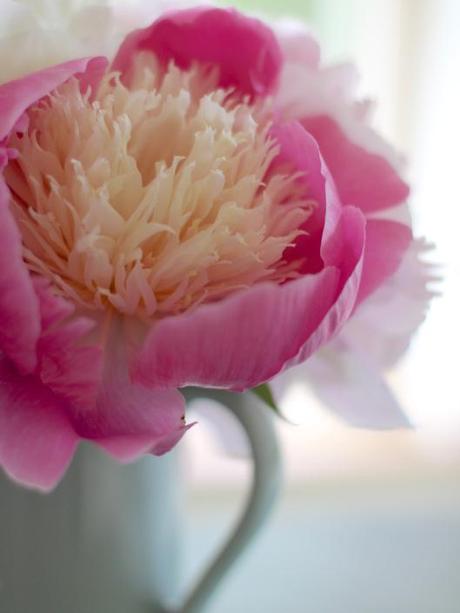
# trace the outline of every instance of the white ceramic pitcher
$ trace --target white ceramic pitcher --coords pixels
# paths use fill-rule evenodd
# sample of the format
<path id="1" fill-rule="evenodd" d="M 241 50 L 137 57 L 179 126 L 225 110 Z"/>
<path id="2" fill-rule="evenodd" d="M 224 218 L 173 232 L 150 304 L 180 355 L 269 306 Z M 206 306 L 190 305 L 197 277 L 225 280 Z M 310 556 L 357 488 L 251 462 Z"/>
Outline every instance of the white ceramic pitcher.
<path id="1" fill-rule="evenodd" d="M 0 475 L 0 612 L 5 613 L 158 613 L 168 611 L 199 612 L 224 575 L 261 525 L 274 500 L 279 485 L 279 455 L 269 411 L 251 394 L 233 394 L 222 391 L 190 389 L 187 393 L 188 401 L 205 396 L 223 404 L 237 417 L 249 437 L 254 467 L 253 487 L 240 523 L 214 562 L 188 596 L 181 599 L 177 593 L 181 530 L 177 457 L 175 451 L 161 458 L 148 457 L 128 466 L 121 466 L 88 444 L 82 446 L 63 481 L 53 493 L 46 495 L 22 489 Z"/>

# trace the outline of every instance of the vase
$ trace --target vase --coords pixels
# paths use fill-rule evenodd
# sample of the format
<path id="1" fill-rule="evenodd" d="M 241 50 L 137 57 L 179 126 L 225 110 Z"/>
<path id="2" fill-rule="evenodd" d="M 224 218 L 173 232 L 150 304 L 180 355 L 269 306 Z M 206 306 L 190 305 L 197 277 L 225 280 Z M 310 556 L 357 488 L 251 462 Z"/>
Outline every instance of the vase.
<path id="1" fill-rule="evenodd" d="M 54 492 L 46 495 L 23 489 L 0 475 L 0 611 L 7 613 L 163 613 L 167 611 L 189 613 L 202 611 L 227 571 L 237 560 L 265 520 L 275 499 L 279 484 L 279 453 L 269 411 L 251 394 L 233 394 L 225 391 L 189 389 L 185 392 L 189 403 L 207 397 L 223 405 L 235 415 L 248 437 L 254 469 L 252 488 L 238 525 L 211 565 L 187 595 L 178 594 L 181 542 L 180 486 L 177 450 L 162 457 L 146 457 L 130 465 L 122 466 L 88 443 L 83 443 L 63 480 Z"/>

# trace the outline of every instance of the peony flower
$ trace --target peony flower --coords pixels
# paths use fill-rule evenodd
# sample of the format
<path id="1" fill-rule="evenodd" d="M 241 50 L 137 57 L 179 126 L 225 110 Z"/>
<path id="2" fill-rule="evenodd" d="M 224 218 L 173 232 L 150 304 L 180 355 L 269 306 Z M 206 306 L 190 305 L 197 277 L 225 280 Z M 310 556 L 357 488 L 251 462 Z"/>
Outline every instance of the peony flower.
<path id="1" fill-rule="evenodd" d="M 147 453 L 162 454 L 175 445 L 185 432 L 183 386 L 219 387 L 239 392 L 261 386 L 281 372 L 303 362 L 339 334 L 347 322 L 397 270 L 412 240 L 410 225 L 382 217 L 381 213 L 405 201 L 409 190 L 399 174 L 393 154 L 365 123 L 367 106 L 353 102 L 347 88 L 349 69 L 320 70 L 318 48 L 309 36 L 289 28 L 276 29 L 231 9 L 202 7 L 166 13 L 147 26 L 129 33 L 113 56 L 77 58 L 24 75 L 0 85 L 0 156 L 1 180 L 0 367 L 0 463 L 13 480 L 44 490 L 52 488 L 64 473 L 79 440 L 90 440 L 124 463 Z"/>

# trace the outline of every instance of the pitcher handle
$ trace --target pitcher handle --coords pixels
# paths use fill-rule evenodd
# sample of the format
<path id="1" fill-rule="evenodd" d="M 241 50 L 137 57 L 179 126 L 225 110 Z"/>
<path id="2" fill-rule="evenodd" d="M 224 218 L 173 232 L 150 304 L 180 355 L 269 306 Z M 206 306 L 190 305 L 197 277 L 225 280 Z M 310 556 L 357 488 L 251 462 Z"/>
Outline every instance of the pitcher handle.
<path id="1" fill-rule="evenodd" d="M 273 415 L 252 392 L 234 393 L 223 390 L 189 388 L 184 390 L 187 401 L 203 398 L 215 400 L 229 410 L 238 420 L 248 437 L 253 463 L 253 476 L 250 492 L 240 520 L 223 547 L 197 582 L 176 613 L 201 613 L 210 598 L 228 571 L 246 548 L 267 519 L 279 492 L 281 481 L 281 457 L 273 422 Z"/>

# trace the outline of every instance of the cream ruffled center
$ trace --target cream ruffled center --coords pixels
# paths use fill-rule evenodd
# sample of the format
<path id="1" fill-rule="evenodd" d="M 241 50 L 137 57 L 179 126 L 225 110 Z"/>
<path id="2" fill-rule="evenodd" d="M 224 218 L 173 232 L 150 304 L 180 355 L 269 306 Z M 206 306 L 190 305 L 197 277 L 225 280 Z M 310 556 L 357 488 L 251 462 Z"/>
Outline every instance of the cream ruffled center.
<path id="1" fill-rule="evenodd" d="M 93 98 L 80 93 L 78 82 L 73 78 L 28 112 L 29 125 L 25 134 L 12 135 L 8 145 L 18 150 L 18 158 L 8 165 L 5 176 L 13 196 L 12 207 L 23 237 L 24 260 L 31 271 L 51 280 L 58 292 L 85 307 L 114 310 L 143 318 L 179 313 L 202 302 L 218 300 L 232 292 L 268 280 L 280 283 L 297 276 L 298 263 L 286 263 L 282 254 L 294 242 L 313 207 L 297 190 L 295 175 L 266 173 L 278 150 L 270 136 L 267 110 L 234 101 L 230 93 L 214 88 L 213 75 L 196 68 L 185 73 L 172 65 L 163 76 L 152 61 L 142 63 L 128 89 L 115 74 L 108 74 Z"/>

